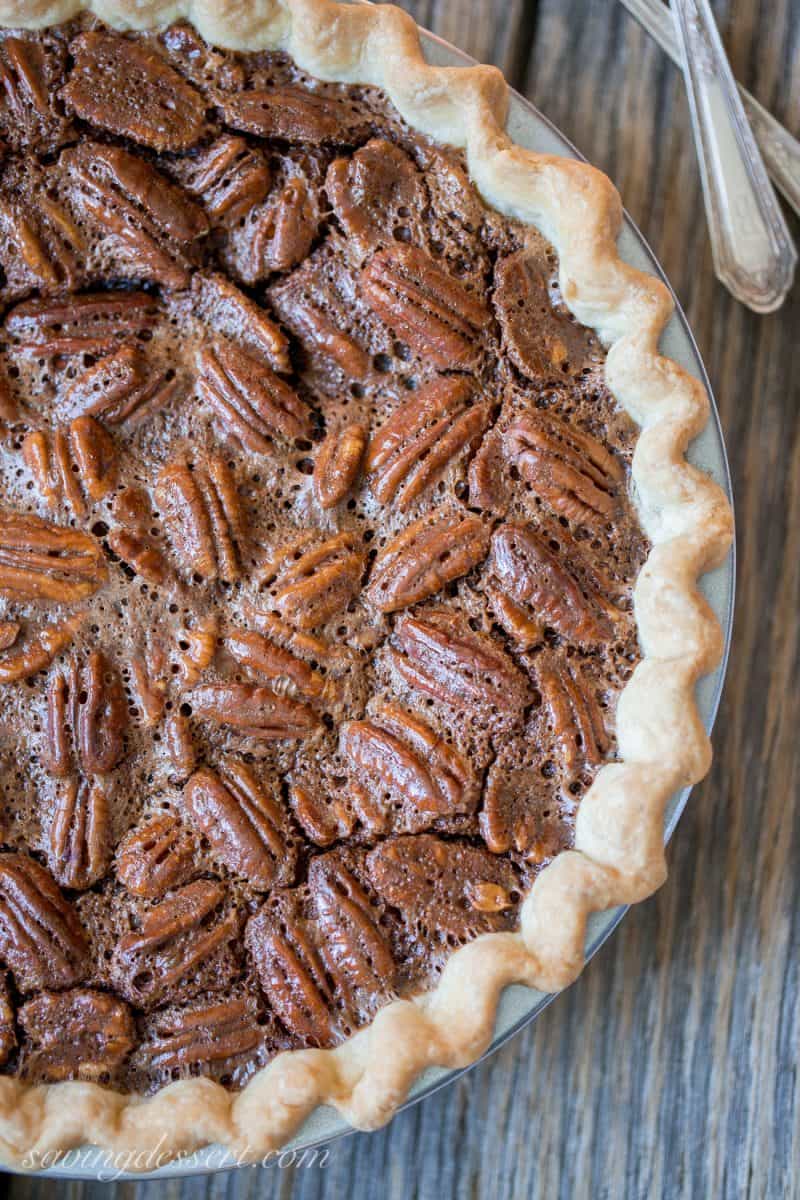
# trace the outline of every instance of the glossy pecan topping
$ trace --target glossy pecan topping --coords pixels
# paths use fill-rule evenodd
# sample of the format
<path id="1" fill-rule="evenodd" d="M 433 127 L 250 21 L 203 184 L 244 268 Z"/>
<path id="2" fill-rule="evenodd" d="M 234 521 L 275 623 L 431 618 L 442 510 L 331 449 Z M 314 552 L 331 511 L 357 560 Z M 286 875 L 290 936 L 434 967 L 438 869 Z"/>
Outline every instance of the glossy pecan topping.
<path id="1" fill-rule="evenodd" d="M 271 453 L 275 436 L 291 439 L 307 437 L 310 431 L 309 411 L 307 406 L 290 386 L 264 364 L 232 343 L 219 340 L 214 345 L 202 349 L 198 356 L 198 390 L 201 398 L 211 409 L 225 432 L 233 435 L 248 449 L 255 453 Z"/>
<path id="2" fill-rule="evenodd" d="M 488 404 L 472 403 L 473 385 L 467 378 L 438 378 L 418 390 L 388 418 L 371 440 L 365 466 L 376 498 L 385 504 L 393 502 L 400 511 L 406 510 L 423 492 L 440 479 L 454 461 L 473 446 L 488 424 L 490 412 Z"/>
<path id="3" fill-rule="evenodd" d="M 233 226 L 267 195 L 271 180 L 271 173 L 266 159 L 262 152 L 249 146 L 244 138 L 225 134 L 192 157 L 178 160 L 174 167 L 175 176 L 187 191 L 200 202 L 211 221 L 216 225 Z"/>
<path id="4" fill-rule="evenodd" d="M 380 926 L 380 910 L 368 894 L 363 883 L 340 852 L 334 851 L 312 860 L 309 870 L 309 883 L 317 922 L 321 935 L 321 954 L 335 985 L 336 994 L 344 997 L 351 1009 L 355 1007 L 360 993 L 365 993 L 372 1002 L 392 991 L 396 976 L 396 968 L 385 931 Z"/>
<path id="5" fill-rule="evenodd" d="M 239 345 L 250 355 L 266 360 L 278 373 L 291 371 L 287 338 L 278 326 L 260 306 L 242 292 L 223 275 L 213 272 L 197 272 L 193 277 L 191 289 L 194 310 L 203 323 L 215 336 L 223 335 Z"/>
<path id="6" fill-rule="evenodd" d="M 177 388 L 177 381 L 173 371 L 161 371 L 154 367 L 140 348 L 126 344 L 111 355 L 103 358 L 76 378 L 64 396 L 64 409 L 68 416 L 95 417 L 109 425 L 134 424 L 158 409 L 168 405 Z"/>
<path id="7" fill-rule="evenodd" d="M 107 545 L 131 570 L 149 583 L 159 586 L 167 582 L 172 573 L 166 558 L 152 533 L 154 517 L 149 498 L 141 488 L 127 487 L 114 497 L 112 509 L 114 520 L 119 524 L 107 534 Z"/>
<path id="8" fill-rule="evenodd" d="M 414 931 L 421 931 L 448 950 L 454 943 L 460 944 L 480 934 L 510 927 L 511 909 L 519 898 L 515 873 L 509 863 L 467 843 L 445 841 L 431 834 L 391 837 L 377 845 L 367 856 L 369 877 L 378 895 L 400 913 L 404 922 Z M 488 893 L 486 884 L 497 890 Z"/>
<path id="9" fill-rule="evenodd" d="M 558 311 L 553 307 L 551 291 L 545 269 L 534 253 L 523 250 L 499 260 L 495 273 L 494 305 L 502 331 L 504 349 L 521 372 L 532 379 L 553 378 L 579 374 L 590 358 L 590 349 L 586 331 L 574 321 L 565 309 Z"/>
<path id="10" fill-rule="evenodd" d="M 16 297 L 36 287 L 44 292 L 59 291 L 79 286 L 81 279 L 79 263 L 85 249 L 84 239 L 75 223 L 62 206 L 46 195 L 40 195 L 34 204 L 20 204 L 0 201 L 0 229 L 3 235 L 2 255 L 7 293 Z"/>
<path id="11" fill-rule="evenodd" d="M 239 577 L 239 551 L 244 538 L 242 514 L 234 478 L 222 457 L 211 455 L 201 463 L 191 466 L 185 462 L 174 462 L 162 470 L 156 489 L 156 498 L 163 517 L 166 531 L 185 574 L 195 574 L 205 581 L 235 582 Z"/>
<path id="12" fill-rule="evenodd" d="M 245 943 L 255 965 L 260 984 L 275 1014 L 288 1031 L 306 1043 L 317 1046 L 328 1046 L 335 1038 L 330 1008 L 331 996 L 324 965 L 311 928 L 290 895 L 276 913 L 267 904 L 247 922 Z"/>
<path id="13" fill-rule="evenodd" d="M 137 1051 L 136 1061 L 150 1072 L 170 1079 L 195 1073 L 196 1068 L 216 1067 L 230 1077 L 236 1073 L 236 1066 L 254 1052 L 263 1041 L 264 1034 L 254 1002 L 245 998 L 233 998 L 215 1003 L 171 1008 L 153 1015 L 148 1022 L 145 1037 Z"/>
<path id="14" fill-rule="evenodd" d="M 525 706 L 530 702 L 531 694 L 527 680 L 505 652 L 491 637 L 473 631 L 464 616 L 446 609 L 434 609 L 417 616 L 405 614 L 397 620 L 392 640 L 394 648 L 392 656 L 395 667 L 402 679 L 412 687 L 458 710 L 483 714 L 501 729 L 521 723 Z"/>
<path id="15" fill-rule="evenodd" d="M 49 507 L 55 510 L 65 503 L 79 521 L 87 518 L 90 505 L 106 496 L 115 484 L 117 473 L 116 447 L 112 438 L 91 416 L 77 417 L 65 428 L 59 428 L 50 433 L 35 430 L 27 435 L 22 444 L 22 454 L 39 492 Z"/>
<path id="16" fill-rule="evenodd" d="M 491 534 L 481 518 L 475 515 L 436 510 L 414 522 L 390 540 L 375 560 L 367 595 L 381 612 L 392 612 L 415 604 L 435 594 L 451 582 L 466 574 L 481 562 L 488 552 Z"/>
<path id="17" fill-rule="evenodd" d="M 264 204 L 251 212 L 242 228 L 233 232 L 228 244 L 225 257 L 230 268 L 247 284 L 254 285 L 275 271 L 287 271 L 302 261 L 308 254 L 319 229 L 320 213 L 316 193 L 303 176 L 295 171 L 292 163 L 286 178 Z"/>
<path id="18" fill-rule="evenodd" d="M 322 144 L 343 140 L 353 125 L 352 115 L 346 103 L 333 96 L 314 93 L 304 88 L 288 85 L 261 90 L 243 91 L 225 101 L 222 106 L 225 122 L 233 128 L 262 137 L 283 139 L 308 144 Z"/>
<path id="19" fill-rule="evenodd" d="M 549 626 L 564 637 L 581 645 L 591 646 L 610 636 L 611 624 L 595 598 L 587 595 L 572 572 L 559 558 L 557 554 L 531 526 L 515 522 L 509 522 L 496 531 L 492 539 L 490 569 L 507 604 L 498 608 L 497 616 L 512 637 L 518 637 L 517 619 L 536 623 L 542 632 Z"/>
<path id="20" fill-rule="evenodd" d="M 199 880 L 182 887 L 141 915 L 139 928 L 118 938 L 111 963 L 111 980 L 122 996 L 140 1008 L 151 1009 L 182 990 L 187 997 L 202 989 L 202 974 L 223 958 L 225 952 L 236 939 L 239 931 L 239 917 L 235 910 L 223 910 L 225 890 L 221 884 L 207 880 Z"/>
<path id="21" fill-rule="evenodd" d="M 65 988 L 80 982 L 86 971 L 86 941 L 83 928 L 71 904 L 65 900 L 49 873 L 35 861 L 23 854 L 9 853 L 0 855 L 0 955 L 11 970 L 17 987 L 24 992 L 45 988 Z"/>
<path id="22" fill-rule="evenodd" d="M 117 135 L 123 136 L 157 151 L 183 151 L 194 145 L 202 136 L 205 126 L 205 104 L 202 95 L 185 81 L 150 45 L 111 32 L 84 32 L 69 45 L 75 63 L 62 94 L 69 108 L 83 120 Z"/>
<path id="23" fill-rule="evenodd" d="M 50 1083 L 71 1079 L 107 1084 L 135 1046 L 136 1034 L 133 1016 L 124 1002 L 103 992 L 87 988 L 77 988 L 66 992 L 44 992 L 30 1000 L 19 1009 L 18 1018 L 24 1037 L 20 1075 L 26 1079 Z"/>
<path id="24" fill-rule="evenodd" d="M 170 714 L 165 723 L 164 732 L 164 739 L 169 757 L 174 769 L 174 777 L 177 782 L 184 781 L 191 775 L 195 768 L 197 757 L 189 719 L 182 713 L 178 712 Z"/>
<path id="25" fill-rule="evenodd" d="M 607 521 L 615 510 L 615 492 L 624 479 L 622 464 L 599 441 L 583 431 L 548 414 L 532 412 L 512 424 L 502 435 L 506 455 L 517 468 L 522 479 L 530 484 L 535 494 L 559 514 L 578 523 L 595 524 Z"/>
<path id="26" fill-rule="evenodd" d="M 66 777 L 76 764 L 85 776 L 109 772 L 120 762 L 125 752 L 125 735 L 128 725 L 128 709 L 120 674 L 101 651 L 94 650 L 82 663 L 74 657 L 63 670 L 57 669 L 52 673 L 47 685 L 47 712 L 43 760 L 47 769 L 58 777 Z"/>
<path id="27" fill-rule="evenodd" d="M 465 369 L 475 365 L 482 353 L 482 335 L 491 320 L 489 311 L 481 301 L 426 253 L 417 247 L 399 245 L 376 253 L 360 275 L 360 291 L 368 304 L 399 338 L 436 367 Z"/>
<path id="28" fill-rule="evenodd" d="M 289 687 L 303 697 L 313 701 L 325 697 L 328 690 L 324 676 L 307 662 L 282 645 L 259 632 L 232 628 L 224 639 L 225 648 L 232 657 L 243 666 L 266 679 L 279 691 Z"/>
<path id="29" fill-rule="evenodd" d="M 318 718 L 307 705 L 278 694 L 269 688 L 245 683 L 217 683 L 194 688 L 190 700 L 194 715 L 199 719 L 230 728 L 246 736 L 262 740 L 303 739 L 318 727 Z"/>
<path id="30" fill-rule="evenodd" d="M 72 641 L 83 620 L 82 614 L 77 614 L 31 631 L 30 636 L 16 646 L 18 626 L 12 623 L 5 623 L 4 639 L 7 644 L 2 648 L 13 647 L 10 653 L 0 659 L 0 684 L 10 684 L 29 678 L 48 667 L 55 657 L 63 651 Z M 15 633 L 10 637 L 9 629 Z"/>
<path id="31" fill-rule="evenodd" d="M 101 548 L 94 538 L 80 531 L 56 525 L 35 516 L 0 509 L 0 594 L 12 600 L 29 601 L 39 600 L 68 603 L 87 597 L 99 589 L 106 581 L 107 571 Z"/>
<path id="32" fill-rule="evenodd" d="M 195 872 L 196 845 L 190 833 L 172 814 L 164 812 L 151 816 L 129 832 L 118 846 L 116 856 L 116 869 L 118 877 L 126 889 L 134 895 L 149 899 L 156 898 L 188 881 Z"/>
<path id="33" fill-rule="evenodd" d="M 327 509 L 334 507 L 348 495 L 358 475 L 367 440 L 367 429 L 363 424 L 355 423 L 330 432 L 320 446 L 315 459 L 313 481 L 315 494 L 322 508 Z"/>
<path id="34" fill-rule="evenodd" d="M 437 736 L 430 727 L 397 704 L 384 701 L 368 720 L 349 722 L 341 728 L 340 751 L 369 795 L 377 798 L 378 832 L 383 832 L 399 820 L 413 830 L 425 828 L 438 818 L 474 811 L 479 795 L 478 783 L 468 762 L 457 750 Z"/>
<path id="35" fill-rule="evenodd" d="M 289 822 L 279 800 L 269 794 L 246 764 L 228 760 L 219 773 L 203 767 L 189 779 L 183 790 L 182 806 L 194 828 L 209 842 L 213 856 L 235 875 L 241 876 L 256 890 L 263 891 L 291 881 L 295 866 L 296 852 Z"/>
<path id="36" fill-rule="evenodd" d="M 33 147 L 43 150 L 53 150 L 68 133 L 69 124 L 57 108 L 55 92 L 63 64 L 61 50 L 40 35 L 6 36 L 0 45 L 0 136 L 16 150 Z"/>
<path id="37" fill-rule="evenodd" d="M 309 630 L 323 624 L 344 610 L 359 591 L 364 565 L 364 557 L 356 536 L 350 533 L 340 533 L 315 547 L 313 535 L 301 535 L 296 539 L 281 546 L 259 570 L 259 580 L 267 588 L 273 607 L 282 617 L 301 630 Z"/>
<path id="38" fill-rule="evenodd" d="M 182 289 L 190 283 L 189 263 L 183 249 L 208 231 L 208 222 L 203 210 L 180 189 L 145 160 L 116 147 L 85 143 L 63 152 L 61 161 L 76 185 L 76 200 L 83 212 L 99 225 L 123 264 L 137 276 L 169 288 Z"/>
<path id="39" fill-rule="evenodd" d="M 410 215 L 419 216 L 426 205 L 425 190 L 418 170 L 407 154 L 394 144 L 382 138 L 374 138 L 348 158 L 338 158 L 329 167 L 326 179 L 326 190 L 339 223 L 362 257 L 377 246 L 391 241 L 393 236 L 411 236 L 406 222 Z"/>
<path id="40" fill-rule="evenodd" d="M 72 777 L 59 781 L 50 829 L 47 855 L 50 869 L 58 884 L 74 890 L 85 890 L 104 876 L 111 861 L 112 847 L 110 814 L 107 795 L 103 786 L 96 781 Z"/>
<path id="41" fill-rule="evenodd" d="M 0 1066 L 6 1062 L 17 1044 L 14 1009 L 11 1000 L 7 976 L 0 973 Z"/>
<path id="42" fill-rule="evenodd" d="M 143 292 L 101 292 L 78 295 L 59 300 L 39 299 L 24 302 L 12 309 L 5 320 L 5 329 L 19 351 L 45 358 L 105 354 L 119 347 L 123 341 L 141 336 L 153 328 L 159 318 L 160 304 L 155 298 Z"/>
<path id="43" fill-rule="evenodd" d="M 551 726 L 566 776 L 572 779 L 584 766 L 598 767 L 609 750 L 609 742 L 601 708 L 589 683 L 566 665 L 550 659 L 545 659 L 538 663 L 536 674 L 537 683 L 548 711 Z"/>
<path id="44" fill-rule="evenodd" d="M 321 791 L 299 783 L 293 783 L 289 790 L 289 800 L 296 819 L 306 835 L 315 845 L 326 846 L 352 833 L 355 821 L 349 805 L 342 798 L 335 795 L 329 798 L 323 795 Z"/>

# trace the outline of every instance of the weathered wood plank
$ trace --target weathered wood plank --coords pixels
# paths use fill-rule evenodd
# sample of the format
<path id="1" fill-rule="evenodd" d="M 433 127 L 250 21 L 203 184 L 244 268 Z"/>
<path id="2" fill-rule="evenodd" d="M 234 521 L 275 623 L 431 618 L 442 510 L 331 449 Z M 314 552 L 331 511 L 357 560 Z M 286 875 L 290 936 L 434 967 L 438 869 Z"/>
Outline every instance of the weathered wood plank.
<path id="1" fill-rule="evenodd" d="M 523 89 L 593 161 L 610 172 L 685 304 L 719 399 L 738 501 L 739 605 L 734 650 L 716 737 L 716 762 L 710 777 L 695 793 L 670 851 L 671 878 L 657 897 L 633 911 L 581 980 L 546 1011 L 536 1024 L 452 1087 L 398 1117 L 387 1130 L 336 1142 L 325 1168 L 254 1171 L 171 1184 L 120 1185 L 115 1200 L 254 1200 L 338 1200 L 341 1196 L 436 1200 L 452 1197 L 642 1200 L 795 1196 L 800 1178 L 800 1109 L 797 1076 L 800 953 L 799 678 L 800 531 L 800 287 L 780 314 L 758 319 L 734 303 L 714 280 L 685 101 L 678 73 L 612 0 L 541 0 Z M 717 6 L 737 75 L 800 135 L 800 0 L 730 0 Z M 476 55 L 514 72 L 516 47 L 527 45 L 532 7 L 518 0 L 423 0 L 405 4 L 421 21 Z M 13 1200 L 99 1200 L 109 1194 L 103 1185 L 60 1186 L 16 1179 L 6 1187 Z"/>

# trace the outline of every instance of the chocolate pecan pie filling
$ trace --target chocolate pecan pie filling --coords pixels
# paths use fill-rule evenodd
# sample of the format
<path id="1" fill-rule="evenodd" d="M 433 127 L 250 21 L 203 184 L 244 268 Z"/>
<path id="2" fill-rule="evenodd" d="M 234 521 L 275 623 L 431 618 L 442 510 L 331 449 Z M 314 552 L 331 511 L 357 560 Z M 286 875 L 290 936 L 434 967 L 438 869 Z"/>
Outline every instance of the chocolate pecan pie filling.
<path id="1" fill-rule="evenodd" d="M 0 859 L 0 1053 L 4 1071 L 32 1081 L 89 1080 L 140 1093 L 200 1073 L 236 1089 L 281 1049 L 338 1044 L 392 998 L 431 987 L 453 949 L 483 933 L 517 928 L 520 901 L 538 873 L 573 841 L 575 814 L 600 765 L 615 756 L 615 700 L 639 659 L 631 589 L 649 548 L 636 520 L 629 483 L 635 428 L 606 389 L 602 345 L 570 316 L 559 292 L 557 256 L 542 237 L 484 207 L 459 155 L 410 130 L 379 90 L 314 81 L 281 54 L 219 52 L 182 24 L 161 33 L 122 35 L 86 18 L 45 32 L 0 34 L 0 598 L 0 755 L 3 819 Z"/>

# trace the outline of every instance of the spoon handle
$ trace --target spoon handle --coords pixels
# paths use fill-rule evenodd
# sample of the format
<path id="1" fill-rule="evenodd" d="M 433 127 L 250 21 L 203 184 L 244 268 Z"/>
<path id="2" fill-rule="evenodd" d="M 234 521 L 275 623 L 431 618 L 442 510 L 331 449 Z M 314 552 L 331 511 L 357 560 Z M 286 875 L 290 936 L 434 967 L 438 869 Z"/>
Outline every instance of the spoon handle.
<path id="1" fill-rule="evenodd" d="M 781 305 L 792 283 L 797 254 L 748 123 L 708 0 L 672 0 L 699 161 L 716 274 L 734 296 L 758 313 L 772 312 Z"/>

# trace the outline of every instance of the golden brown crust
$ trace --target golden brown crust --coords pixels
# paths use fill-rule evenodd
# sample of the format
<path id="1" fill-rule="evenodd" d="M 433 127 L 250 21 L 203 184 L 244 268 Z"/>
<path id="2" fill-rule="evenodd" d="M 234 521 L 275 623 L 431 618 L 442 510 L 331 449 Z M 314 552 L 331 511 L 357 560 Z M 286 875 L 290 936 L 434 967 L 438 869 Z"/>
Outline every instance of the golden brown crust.
<path id="1" fill-rule="evenodd" d="M 539 875 L 523 906 L 520 933 L 486 934 L 452 954 L 437 988 L 413 1001 L 393 1001 L 368 1026 L 336 1049 L 281 1053 L 237 1095 L 206 1079 L 175 1082 L 150 1099 L 125 1096 L 86 1082 L 33 1087 L 7 1077 L 0 1079 L 0 1156 L 18 1165 L 28 1151 L 65 1150 L 88 1143 L 116 1152 L 159 1148 L 172 1155 L 214 1142 L 256 1158 L 281 1145 L 320 1102 L 332 1103 L 355 1126 L 371 1129 L 389 1119 L 418 1073 L 428 1066 L 463 1067 L 489 1045 L 499 993 L 510 982 L 524 982 L 546 993 L 571 983 L 582 968 L 587 916 L 594 911 L 645 898 L 664 880 L 663 811 L 673 791 L 697 780 L 709 769 L 710 747 L 694 703 L 694 685 L 720 658 L 723 635 L 696 586 L 697 576 L 722 562 L 732 539 L 732 515 L 721 489 L 684 459 L 685 448 L 707 421 L 708 399 L 701 384 L 657 352 L 659 337 L 673 309 L 664 285 L 622 262 L 615 247 L 622 215 L 618 194 L 605 176 L 583 163 L 522 150 L 503 133 L 509 92 L 500 74 L 490 67 L 435 68 L 424 61 L 414 21 L 396 8 L 338 4 L 330 0 L 97 0 L 91 10 L 117 28 L 150 28 L 185 17 L 210 41 L 235 49 L 284 49 L 310 74 L 333 81 L 367 83 L 383 88 L 412 127 L 466 151 L 471 176 L 486 201 L 501 212 L 538 228 L 559 252 L 561 294 L 579 321 L 597 331 L 608 348 L 607 381 L 614 395 L 642 428 L 632 466 L 642 525 L 654 547 L 635 587 L 635 613 L 644 657 L 620 698 L 616 722 L 621 761 L 604 766 L 578 809 L 575 849 L 561 855 Z M 7 26 L 41 27 L 68 19 L 86 7 L 80 0 L 0 0 L 0 22 Z"/>

